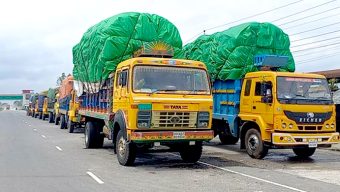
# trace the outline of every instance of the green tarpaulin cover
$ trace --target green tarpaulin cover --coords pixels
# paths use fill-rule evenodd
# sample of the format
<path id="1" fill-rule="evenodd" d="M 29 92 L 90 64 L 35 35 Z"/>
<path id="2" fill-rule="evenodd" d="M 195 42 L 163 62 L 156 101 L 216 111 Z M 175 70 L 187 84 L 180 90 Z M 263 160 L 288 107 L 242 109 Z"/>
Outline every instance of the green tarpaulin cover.
<path id="1" fill-rule="evenodd" d="M 56 88 L 49 88 L 48 93 L 47 91 L 47 96 L 50 100 L 54 100 L 56 95 L 58 91 L 58 89 Z"/>
<path id="2" fill-rule="evenodd" d="M 233 27 L 224 31 L 215 33 L 211 35 L 203 35 L 199 37 L 193 42 L 185 45 L 179 57 L 187 59 L 203 61 L 206 64 L 212 80 L 218 79 L 222 80 L 233 79 L 240 79 L 248 72 L 257 71 L 253 60 L 255 55 L 266 54 L 285 56 L 289 56 L 288 65 L 280 70 L 285 71 L 295 71 L 295 64 L 291 53 L 289 49 L 290 43 L 288 35 L 284 33 L 281 29 L 270 23 L 265 23 L 249 22 Z"/>
<path id="3" fill-rule="evenodd" d="M 161 41 L 173 47 L 175 54 L 178 54 L 182 47 L 182 41 L 179 33 L 176 27 L 171 22 L 160 16 L 154 14 L 130 12 L 116 15 L 100 22 L 87 30 L 84 34 L 81 40 L 73 49 L 73 60 L 74 66 L 73 71 L 74 79 L 82 82 L 99 83 L 108 77 L 110 73 L 114 71 L 119 63 L 132 57 L 133 53 L 145 43 L 157 41 Z"/>

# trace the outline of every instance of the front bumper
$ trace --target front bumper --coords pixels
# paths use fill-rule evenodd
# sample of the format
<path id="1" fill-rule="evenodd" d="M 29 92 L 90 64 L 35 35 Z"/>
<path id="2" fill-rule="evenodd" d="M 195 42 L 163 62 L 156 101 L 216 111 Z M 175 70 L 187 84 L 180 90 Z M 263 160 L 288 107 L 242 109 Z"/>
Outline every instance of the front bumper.
<path id="1" fill-rule="evenodd" d="M 272 142 L 274 145 L 281 146 L 290 146 L 305 145 L 309 145 L 312 143 L 317 143 L 317 145 L 323 145 L 336 144 L 340 142 L 339 133 L 337 132 L 335 133 L 325 133 L 305 134 L 299 134 L 279 133 L 272 133 Z"/>
<path id="2" fill-rule="evenodd" d="M 134 142 L 166 142 L 187 141 L 208 141 L 214 138 L 214 134 L 212 130 L 207 130 L 205 131 L 162 131 L 142 132 L 132 132 L 130 136 L 130 140 Z"/>

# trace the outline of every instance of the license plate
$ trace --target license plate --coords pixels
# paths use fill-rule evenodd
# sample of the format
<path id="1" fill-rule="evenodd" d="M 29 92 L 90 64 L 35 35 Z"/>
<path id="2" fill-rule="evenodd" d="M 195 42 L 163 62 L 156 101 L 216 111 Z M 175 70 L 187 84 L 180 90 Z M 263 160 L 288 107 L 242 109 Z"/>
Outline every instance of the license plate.
<path id="1" fill-rule="evenodd" d="M 173 132 L 173 135 L 174 139 L 184 139 L 185 137 L 185 132 Z"/>
<path id="2" fill-rule="evenodd" d="M 317 141 L 309 141 L 308 145 L 310 149 L 311 148 L 316 148 L 318 144 Z"/>

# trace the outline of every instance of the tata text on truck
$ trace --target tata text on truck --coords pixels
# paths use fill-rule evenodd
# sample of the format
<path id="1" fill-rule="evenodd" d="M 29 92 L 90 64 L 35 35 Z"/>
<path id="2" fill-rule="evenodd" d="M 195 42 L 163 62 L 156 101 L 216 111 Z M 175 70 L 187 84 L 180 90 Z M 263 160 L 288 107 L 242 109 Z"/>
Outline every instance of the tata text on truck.
<path id="1" fill-rule="evenodd" d="M 79 118 L 85 120 L 85 142 L 86 148 L 102 147 L 104 137 L 113 141 L 118 160 L 121 165 L 133 165 L 136 155 L 136 150 L 142 148 L 150 148 L 161 145 L 167 146 L 174 150 L 179 152 L 183 160 L 187 162 L 197 162 L 202 155 L 202 141 L 209 141 L 214 137 L 211 129 L 212 107 L 212 97 L 206 68 L 203 63 L 196 61 L 171 59 L 173 52 L 168 46 L 156 45 L 144 47 L 136 53 L 135 58 L 129 59 L 120 63 L 117 68 L 104 83 L 98 93 L 84 93 L 80 98 Z M 155 49 L 159 47 L 167 47 L 167 49 Z"/>
<path id="2" fill-rule="evenodd" d="M 269 55 L 264 55 L 255 57 L 255 63 L 261 70 L 257 72 L 251 72 L 246 75 L 244 79 L 240 80 L 215 81 L 213 85 L 214 108 L 213 123 L 213 128 L 219 136 L 222 143 L 229 144 L 235 144 L 240 138 L 241 144 L 241 148 L 245 148 L 248 154 L 254 158 L 263 158 L 267 153 L 269 148 L 292 148 L 294 152 L 297 156 L 306 157 L 313 155 L 317 147 L 322 146 L 328 146 L 339 142 L 339 133 L 336 132 L 335 117 L 335 107 L 332 101 L 330 92 L 327 81 L 323 75 L 282 72 L 274 71 L 279 67 L 286 64 L 288 58 L 284 57 Z"/>

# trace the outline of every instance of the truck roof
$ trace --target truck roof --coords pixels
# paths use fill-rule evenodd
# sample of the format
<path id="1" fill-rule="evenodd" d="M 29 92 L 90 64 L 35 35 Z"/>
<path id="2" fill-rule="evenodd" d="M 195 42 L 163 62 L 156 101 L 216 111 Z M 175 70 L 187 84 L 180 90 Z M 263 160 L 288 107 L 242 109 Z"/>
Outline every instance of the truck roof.
<path id="1" fill-rule="evenodd" d="M 117 68 L 120 68 L 126 66 L 132 66 L 142 64 L 147 64 L 163 66 L 174 66 L 185 67 L 206 69 L 206 65 L 203 63 L 199 61 L 189 60 L 179 59 L 165 58 L 145 57 L 135 57 L 137 58 L 132 58 L 122 62 L 119 64 L 118 64 Z"/>
<path id="2" fill-rule="evenodd" d="M 245 78 L 250 78 L 262 76 L 271 76 L 275 77 L 279 76 L 294 77 L 314 78 L 320 78 L 324 79 L 325 77 L 325 76 L 317 74 L 305 73 L 290 72 L 286 72 L 268 71 L 259 71 L 257 72 L 251 72 L 247 74 L 246 74 Z"/>

